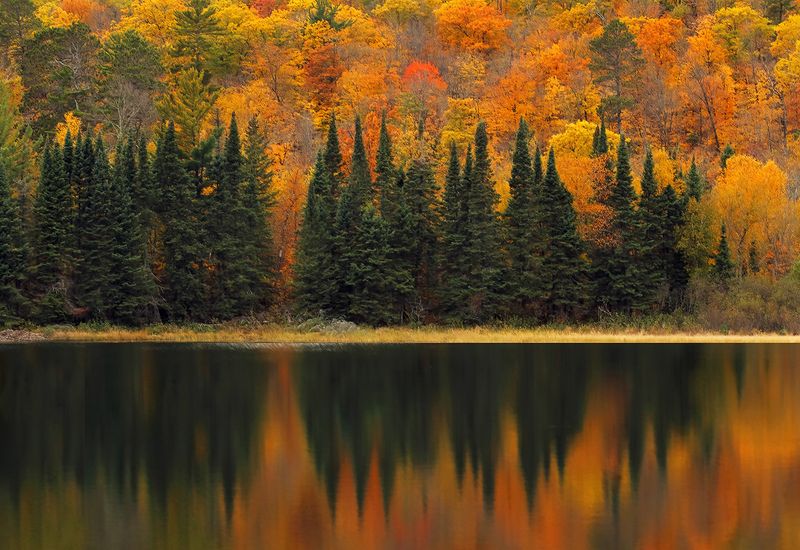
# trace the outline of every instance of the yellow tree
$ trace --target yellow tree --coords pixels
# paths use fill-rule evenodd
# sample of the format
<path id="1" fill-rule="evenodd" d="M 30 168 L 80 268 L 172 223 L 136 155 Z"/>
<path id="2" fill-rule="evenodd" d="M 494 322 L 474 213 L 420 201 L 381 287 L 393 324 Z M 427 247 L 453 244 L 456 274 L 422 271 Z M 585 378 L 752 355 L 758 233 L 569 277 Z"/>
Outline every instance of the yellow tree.
<path id="1" fill-rule="evenodd" d="M 445 44 L 468 51 L 485 52 L 496 50 L 507 42 L 506 30 L 512 23 L 492 5 L 487 4 L 484 0 L 449 0 L 441 5 L 435 12 L 437 30 L 441 39 Z"/>

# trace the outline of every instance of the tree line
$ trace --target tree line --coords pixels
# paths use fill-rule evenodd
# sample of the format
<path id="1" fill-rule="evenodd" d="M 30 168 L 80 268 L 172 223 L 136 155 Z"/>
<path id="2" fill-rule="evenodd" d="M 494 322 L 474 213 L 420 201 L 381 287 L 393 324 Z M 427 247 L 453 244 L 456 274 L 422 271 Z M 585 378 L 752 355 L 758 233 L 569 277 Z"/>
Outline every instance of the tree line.
<path id="1" fill-rule="evenodd" d="M 645 155 L 640 195 L 634 189 L 627 142 L 622 136 L 615 158 L 611 155 L 604 123 L 595 132 L 592 155 L 606 159 L 607 168 L 596 181 L 595 199 L 611 209 L 612 217 L 592 247 L 579 235 L 572 195 L 560 179 L 552 147 L 544 158 L 538 146 L 530 152 L 531 133 L 524 119 L 520 121 L 513 151 L 509 202 L 504 212 L 498 212 L 498 200 L 489 157 L 486 124 L 479 123 L 463 158 L 451 143 L 443 192 L 439 193 L 431 160 L 421 153 L 405 170 L 395 165 L 385 121 L 381 125 L 374 180 L 370 176 L 360 123 L 356 120 L 354 146 L 349 171 L 344 170 L 334 118 L 330 121 L 327 143 L 318 155 L 309 189 L 298 247 L 295 288 L 298 304 L 304 312 L 374 324 L 391 324 L 434 320 L 461 323 L 483 323 L 498 319 L 514 319 L 526 322 L 579 321 L 605 312 L 632 315 L 672 311 L 682 306 L 689 279 L 687 262 L 677 242 L 689 200 L 700 200 L 705 187 L 694 163 L 687 177 L 687 191 L 679 195 L 670 184 L 659 191 L 654 174 L 652 153 Z M 724 227 L 713 269 L 713 276 L 723 285 L 734 273 Z"/>
<path id="2" fill-rule="evenodd" d="M 39 183 L 28 216 L 22 215 L 19 202 L 12 197 L 7 178 L 0 172 L 0 321 L 28 320 L 40 323 L 57 323 L 76 320 L 96 320 L 132 325 L 168 320 L 176 322 L 231 318 L 264 310 L 273 300 L 276 272 L 270 225 L 266 216 L 274 200 L 270 160 L 265 153 L 265 137 L 255 119 L 248 124 L 243 148 L 235 115 L 225 133 L 220 125 L 200 150 L 187 157 L 178 145 L 174 123 L 161 128 L 153 156 L 148 152 L 146 139 L 132 136 L 120 141 L 111 156 L 101 137 L 86 133 L 73 137 L 68 131 L 63 143 L 49 143 L 43 150 Z"/>
<path id="3" fill-rule="evenodd" d="M 671 311 L 681 306 L 689 278 L 686 259 L 677 242 L 689 200 L 700 200 L 705 188 L 694 164 L 687 177 L 686 191 L 680 195 L 669 185 L 659 191 L 654 174 L 652 153 L 645 154 L 640 195 L 635 192 L 625 137 L 611 155 L 604 123 L 595 130 L 592 155 L 605 160 L 607 169 L 597 175 L 595 198 L 613 212 L 600 237 L 588 243 L 579 235 L 572 195 L 559 177 L 553 148 L 544 156 L 538 145 L 531 151 L 532 133 L 521 119 L 513 150 L 509 203 L 499 213 L 485 123 L 478 123 L 472 142 L 463 153 L 451 142 L 443 189 L 437 183 L 435 161 L 422 149 L 405 169 L 396 164 L 385 120 L 381 124 L 373 177 L 359 119 L 355 121 L 353 148 L 348 167 L 344 162 L 334 115 L 311 175 L 299 238 L 290 306 L 304 315 L 346 319 L 372 325 L 438 322 L 475 324 L 501 319 L 527 322 L 577 321 L 608 312 L 632 315 Z M 155 322 L 213 321 L 262 314 L 278 303 L 278 275 L 269 216 L 275 198 L 265 136 L 255 119 L 249 123 L 243 145 L 234 114 L 226 131 L 221 126 L 188 157 L 181 151 L 172 122 L 160 130 L 152 156 L 143 137 L 122 139 L 111 156 L 101 138 L 85 133 L 44 147 L 39 185 L 26 218 L 4 177 L 0 176 L 0 282 L 3 319 L 53 323 L 77 320 L 94 320 L 133 325 Z M 724 228 L 714 263 L 714 276 L 723 283 L 735 275 Z"/>

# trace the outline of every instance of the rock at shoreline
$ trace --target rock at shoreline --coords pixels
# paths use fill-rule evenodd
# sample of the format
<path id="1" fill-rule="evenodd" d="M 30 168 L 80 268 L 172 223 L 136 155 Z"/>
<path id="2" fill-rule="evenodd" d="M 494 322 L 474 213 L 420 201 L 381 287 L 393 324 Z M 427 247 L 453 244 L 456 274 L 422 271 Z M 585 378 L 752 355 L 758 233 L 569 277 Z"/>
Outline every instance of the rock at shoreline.
<path id="1" fill-rule="evenodd" d="M 10 329 L 8 330 L 0 330 L 0 343 L 10 343 L 33 342 L 46 340 L 44 336 L 38 333 L 25 330 L 16 330 Z"/>

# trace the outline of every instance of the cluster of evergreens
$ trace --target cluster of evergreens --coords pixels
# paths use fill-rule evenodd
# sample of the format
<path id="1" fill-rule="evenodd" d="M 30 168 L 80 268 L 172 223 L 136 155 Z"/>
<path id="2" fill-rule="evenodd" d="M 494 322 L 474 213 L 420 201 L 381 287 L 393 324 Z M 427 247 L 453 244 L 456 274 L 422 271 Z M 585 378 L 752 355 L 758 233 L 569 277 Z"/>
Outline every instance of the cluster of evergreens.
<path id="1" fill-rule="evenodd" d="M 298 304 L 304 311 L 373 324 L 399 323 L 432 318 L 449 322 L 478 323 L 505 317 L 542 322 L 579 319 L 601 312 L 638 314 L 672 310 L 680 306 L 689 278 L 686 262 L 676 243 L 688 200 L 702 196 L 703 184 L 694 165 L 687 177 L 687 192 L 680 197 L 670 185 L 659 191 L 655 180 L 652 155 L 646 154 L 639 196 L 634 189 L 626 141 L 622 138 L 614 161 L 610 156 L 604 124 L 597 129 L 592 153 L 607 159 L 607 181 L 598 181 L 596 197 L 612 214 L 599 245 L 590 246 L 579 237 L 572 197 L 557 173 L 554 150 L 550 150 L 544 167 L 539 147 L 530 154 L 531 131 L 521 120 L 513 154 L 509 201 L 505 212 L 499 213 L 488 153 L 486 126 L 480 123 L 462 164 L 456 146 L 452 144 L 443 193 L 438 193 L 431 162 L 421 154 L 406 171 L 395 166 L 385 123 L 381 129 L 374 182 L 370 177 L 360 126 L 356 121 L 354 148 L 349 174 L 346 178 L 334 120 L 330 123 L 327 144 L 319 153 L 310 186 L 298 251 L 296 289 Z M 734 275 L 724 230 L 714 268 L 721 283 Z"/>
<path id="2" fill-rule="evenodd" d="M 161 129 L 154 156 L 148 153 L 146 139 L 121 139 L 110 162 L 103 140 L 88 133 L 73 137 L 68 132 L 62 144 L 48 143 L 42 155 L 41 175 L 29 216 L 22 215 L 4 177 L 0 176 L 0 321 L 27 319 L 44 324 L 78 320 L 95 320 L 134 325 L 163 320 L 179 321 L 225 319 L 264 310 L 272 299 L 275 275 L 271 233 L 266 215 L 273 201 L 269 158 L 265 155 L 265 138 L 254 120 L 248 126 L 244 149 L 240 140 L 236 119 L 232 117 L 226 136 L 220 128 L 190 160 L 179 148 L 173 123 Z"/>
<path id="3" fill-rule="evenodd" d="M 612 212 L 600 238 L 588 243 L 579 236 L 572 196 L 560 179 L 552 148 L 544 163 L 539 148 L 530 153 L 531 133 L 521 120 L 514 147 L 508 206 L 499 214 L 485 125 L 480 123 L 463 161 L 453 143 L 442 192 L 437 185 L 433 161 L 422 151 L 404 170 L 395 164 L 385 122 L 381 127 L 373 180 L 358 119 L 350 164 L 345 168 L 334 117 L 311 177 L 298 245 L 294 284 L 295 306 L 306 315 L 342 318 L 373 325 L 432 321 L 478 323 L 501 319 L 541 322 L 576 320 L 607 312 L 630 315 L 670 311 L 680 306 L 689 280 L 685 258 L 676 245 L 688 201 L 702 196 L 703 185 L 694 165 L 687 177 L 687 192 L 679 196 L 670 185 L 658 191 L 650 152 L 645 157 L 640 196 L 634 189 L 625 137 L 611 158 L 604 124 L 596 130 L 592 154 L 605 159 L 606 169 L 597 176 L 596 200 Z M 276 272 L 268 214 L 274 201 L 265 138 L 253 120 L 242 145 L 234 116 L 226 133 L 220 127 L 187 158 L 180 148 L 173 123 L 161 129 L 153 156 L 142 138 L 121 140 L 110 160 L 102 140 L 87 133 L 45 146 L 38 189 L 26 217 L 0 174 L 0 314 L 4 321 L 26 319 L 45 324 L 90 319 L 126 324 L 154 322 L 223 320 L 265 311 L 275 300 Z M 734 272 L 724 228 L 713 268 L 723 285 Z"/>

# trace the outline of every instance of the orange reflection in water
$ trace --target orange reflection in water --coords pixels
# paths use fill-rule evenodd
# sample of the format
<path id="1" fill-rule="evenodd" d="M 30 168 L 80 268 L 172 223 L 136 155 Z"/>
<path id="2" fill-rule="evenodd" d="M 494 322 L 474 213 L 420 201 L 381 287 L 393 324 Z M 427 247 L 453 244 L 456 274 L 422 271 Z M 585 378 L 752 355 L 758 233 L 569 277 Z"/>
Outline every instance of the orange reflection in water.
<path id="1" fill-rule="evenodd" d="M 233 548 L 580 548 L 768 548 L 800 548 L 800 369 L 800 352 L 790 347 L 755 347 L 747 349 L 742 379 L 737 382 L 732 355 L 722 350 L 713 367 L 700 370 L 691 384 L 700 405 L 700 417 L 683 431 L 670 431 L 663 469 L 658 463 L 654 422 L 645 420 L 643 452 L 638 480 L 633 479 L 627 432 L 630 387 L 614 376 L 595 376 L 591 382 L 581 429 L 569 444 L 561 473 L 552 452 L 548 467 L 540 469 L 531 504 L 519 459 L 519 425 L 510 406 L 501 411 L 494 469 L 494 497 L 486 503 L 480 471 L 468 464 L 460 482 L 444 413 L 431 419 L 437 437 L 432 462 L 424 468 L 406 461 L 399 465 L 390 484 L 381 479 L 376 438 L 367 471 L 363 505 L 359 510 L 353 459 L 343 450 L 332 507 L 308 446 L 291 367 L 291 352 L 281 356 L 268 387 L 259 461 L 250 480 L 236 495 L 229 539 Z M 383 487 L 393 487 L 387 501 Z"/>

